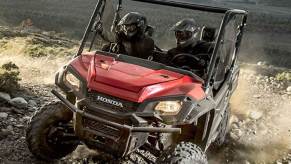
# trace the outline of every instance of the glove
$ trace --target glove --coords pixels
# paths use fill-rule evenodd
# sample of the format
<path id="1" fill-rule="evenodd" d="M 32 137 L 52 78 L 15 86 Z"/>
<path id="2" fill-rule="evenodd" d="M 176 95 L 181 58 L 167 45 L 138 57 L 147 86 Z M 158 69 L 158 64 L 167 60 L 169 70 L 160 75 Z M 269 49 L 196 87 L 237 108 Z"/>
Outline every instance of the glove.
<path id="1" fill-rule="evenodd" d="M 102 34 L 103 30 L 103 27 L 101 22 L 95 22 L 94 26 L 93 26 L 95 31 L 100 34 Z"/>
<path id="2" fill-rule="evenodd" d="M 205 65 L 206 67 L 206 61 L 204 59 L 200 59 L 199 61 L 199 65 L 204 67 Z"/>

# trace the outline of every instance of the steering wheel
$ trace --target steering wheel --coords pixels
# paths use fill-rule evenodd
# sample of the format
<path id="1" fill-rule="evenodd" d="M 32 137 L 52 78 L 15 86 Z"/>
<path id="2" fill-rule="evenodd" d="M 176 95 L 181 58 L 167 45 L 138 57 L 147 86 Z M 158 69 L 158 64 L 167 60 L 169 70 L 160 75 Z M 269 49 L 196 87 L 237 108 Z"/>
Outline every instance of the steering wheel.
<path id="1" fill-rule="evenodd" d="M 170 64 L 176 67 L 180 67 L 185 66 L 191 62 L 190 61 L 190 60 L 195 63 L 192 64 L 196 64 L 200 63 L 200 59 L 198 57 L 191 54 L 183 53 L 175 55 L 172 59 L 171 58 Z M 185 63 L 186 65 L 184 65 Z"/>
<path id="2" fill-rule="evenodd" d="M 200 75 L 203 71 L 205 64 L 205 60 L 202 59 L 196 56 L 201 56 L 206 54 L 191 55 L 193 54 L 183 53 L 182 53 L 174 56 L 170 62 L 170 66 L 171 65 L 175 67 L 190 71 L 195 73 L 196 74 Z"/>

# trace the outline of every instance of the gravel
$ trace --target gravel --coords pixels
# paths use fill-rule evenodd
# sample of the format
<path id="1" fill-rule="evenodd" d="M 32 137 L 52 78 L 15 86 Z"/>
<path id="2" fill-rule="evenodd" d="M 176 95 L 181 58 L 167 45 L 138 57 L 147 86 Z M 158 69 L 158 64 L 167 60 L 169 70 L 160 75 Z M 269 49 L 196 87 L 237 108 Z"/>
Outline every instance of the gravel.
<path id="1" fill-rule="evenodd" d="M 231 104 L 232 114 L 230 130 L 227 141 L 224 148 L 217 154 L 211 154 L 215 157 L 219 156 L 221 159 L 220 163 L 245 163 L 246 160 L 250 163 L 269 163 L 274 164 L 278 162 L 287 163 L 291 163 L 289 156 L 291 156 L 291 133 L 290 128 L 291 122 L 290 118 L 291 112 L 291 96 L 286 91 L 286 86 L 290 85 L 290 81 L 282 81 L 270 76 L 266 76 L 256 71 L 258 70 L 242 69 L 241 71 L 239 85 L 234 95 L 231 100 Z M 214 163 L 213 164 L 217 163 L 217 159 Z"/>

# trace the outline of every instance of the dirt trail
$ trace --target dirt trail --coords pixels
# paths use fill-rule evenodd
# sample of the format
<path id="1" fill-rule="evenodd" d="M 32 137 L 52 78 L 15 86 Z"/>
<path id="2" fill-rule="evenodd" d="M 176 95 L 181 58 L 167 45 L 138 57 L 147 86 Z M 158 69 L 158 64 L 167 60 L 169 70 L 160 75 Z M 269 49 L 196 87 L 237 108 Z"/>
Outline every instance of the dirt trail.
<path id="1" fill-rule="evenodd" d="M 290 71 L 286 69 L 277 69 L 273 67 L 269 67 L 253 65 L 246 65 L 241 71 L 238 88 L 231 100 L 232 115 L 229 135 L 224 147 L 217 152 L 207 154 L 211 164 L 224 163 L 291 163 L 291 121 L 290 117 L 291 113 L 291 93 L 286 92 L 287 86 L 290 86 L 290 81 L 279 81 L 274 78 L 275 72 Z M 0 119 L 0 130 L 6 130 L 11 133 L 7 136 L 2 138 L 0 134 L 0 163 L 8 163 L 12 162 L 27 163 L 40 163 L 30 153 L 27 148 L 25 141 L 25 128 L 26 124 L 35 110 L 44 103 L 55 98 L 48 92 L 53 86 L 53 80 L 54 74 L 60 66 L 70 60 L 70 57 L 62 57 L 51 55 L 38 58 L 32 58 L 26 55 L 25 50 L 29 42 L 23 37 L 10 39 L 7 43 L 7 37 L 4 44 L 0 42 L 0 64 L 9 61 L 15 62 L 20 68 L 21 73 L 23 90 L 12 96 L 21 96 L 27 99 L 34 100 L 38 103 L 34 108 L 30 108 L 25 110 L 18 110 L 11 108 L 6 108 L 0 107 L 0 112 L 4 112 L 9 115 Z M 81 147 L 71 155 L 59 161 L 59 163 L 69 163 L 76 162 L 85 163 L 89 161 L 88 157 L 96 154 L 83 147 Z M 134 161 L 140 162 L 140 158 Z M 136 159 L 136 156 L 131 157 Z M 13 42 L 17 44 L 10 44 Z"/>
<path id="2" fill-rule="evenodd" d="M 280 162 L 291 163 L 291 122 L 290 118 L 291 112 L 291 98 L 290 93 L 286 93 L 286 85 L 289 85 L 269 77 L 263 75 L 253 70 L 243 69 L 240 76 L 239 85 L 231 101 L 232 116 L 231 120 L 232 122 L 228 140 L 226 146 L 223 151 L 222 159 L 223 163 L 244 163 L 248 162 L 253 163 L 271 163 Z"/>

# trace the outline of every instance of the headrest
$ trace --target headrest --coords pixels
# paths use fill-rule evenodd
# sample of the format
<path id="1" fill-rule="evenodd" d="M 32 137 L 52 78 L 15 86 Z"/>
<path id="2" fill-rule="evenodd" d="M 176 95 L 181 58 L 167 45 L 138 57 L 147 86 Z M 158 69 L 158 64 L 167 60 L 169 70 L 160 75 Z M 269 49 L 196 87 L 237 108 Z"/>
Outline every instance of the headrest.
<path id="1" fill-rule="evenodd" d="M 201 34 L 200 39 L 201 40 L 208 42 L 214 42 L 216 38 L 216 28 L 209 27 L 203 26 L 201 30 Z"/>

